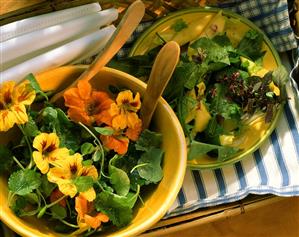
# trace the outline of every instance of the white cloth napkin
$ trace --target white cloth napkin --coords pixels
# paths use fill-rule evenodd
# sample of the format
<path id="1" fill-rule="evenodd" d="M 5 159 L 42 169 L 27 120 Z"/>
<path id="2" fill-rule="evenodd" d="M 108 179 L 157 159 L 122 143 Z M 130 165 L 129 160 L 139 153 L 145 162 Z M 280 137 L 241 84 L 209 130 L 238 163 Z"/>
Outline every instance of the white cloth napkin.
<path id="1" fill-rule="evenodd" d="M 101 10 L 101 6 L 97 3 L 88 4 L 76 7 L 45 14 L 38 16 L 36 16 L 14 22 L 5 25 L 0 27 L 0 42 L 2 42 L 10 39 L 27 33 L 45 28 L 50 26 L 59 24 L 70 20 L 89 15 L 89 14 L 97 12 Z"/>
<path id="2" fill-rule="evenodd" d="M 118 18 L 118 11 L 112 8 L 91 14 L 90 15 L 71 20 L 63 23 L 27 33 L 0 43 L 0 49 L 2 57 L 0 59 L 1 72 L 2 71 L 17 64 L 50 50 L 46 47 L 56 47 L 60 44 L 65 43 L 79 37 L 96 30 L 103 26 L 110 24 Z"/>
<path id="3" fill-rule="evenodd" d="M 0 83 L 1 83 L 7 80 L 12 80 L 18 82 L 22 80 L 27 74 L 32 73 L 37 73 L 66 64 L 78 58 L 85 58 L 84 55 L 89 56 L 91 51 L 96 53 L 100 51 L 106 44 L 109 39 L 115 30 L 115 26 L 111 25 L 99 30 L 98 30 L 85 36 L 54 49 L 47 52 L 8 69 L 0 73 Z"/>

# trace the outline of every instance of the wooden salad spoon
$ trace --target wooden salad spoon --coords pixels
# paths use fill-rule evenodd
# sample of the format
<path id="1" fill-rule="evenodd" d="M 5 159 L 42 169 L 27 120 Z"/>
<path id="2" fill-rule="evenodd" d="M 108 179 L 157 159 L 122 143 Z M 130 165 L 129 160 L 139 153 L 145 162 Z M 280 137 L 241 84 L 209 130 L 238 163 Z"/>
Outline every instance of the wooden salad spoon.
<path id="1" fill-rule="evenodd" d="M 57 93 L 51 98 L 50 102 L 54 103 L 58 100 L 63 97 L 64 92 L 68 89 L 76 86 L 79 80 L 84 80 L 88 81 L 98 73 L 113 57 L 126 42 L 141 21 L 144 15 L 145 11 L 145 7 L 141 0 L 137 0 L 129 6 L 122 18 L 120 22 L 115 31 L 109 40 L 106 45 L 98 55 L 92 64 L 69 86 L 63 90 Z"/>
<path id="2" fill-rule="evenodd" d="M 147 85 L 145 93 L 143 99 L 140 112 L 141 118 L 143 125 L 143 129 L 148 128 L 149 125 L 154 112 L 157 105 L 158 100 L 162 94 L 172 75 L 174 71 L 179 60 L 180 54 L 180 48 L 178 44 L 174 41 L 170 41 L 164 45 L 157 55 L 154 62 Z"/>

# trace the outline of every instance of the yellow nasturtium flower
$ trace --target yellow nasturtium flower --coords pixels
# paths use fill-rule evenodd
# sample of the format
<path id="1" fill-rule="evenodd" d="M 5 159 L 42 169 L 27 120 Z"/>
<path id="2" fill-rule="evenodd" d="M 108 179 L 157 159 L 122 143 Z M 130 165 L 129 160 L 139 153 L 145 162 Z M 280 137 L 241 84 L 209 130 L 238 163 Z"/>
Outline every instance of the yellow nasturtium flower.
<path id="1" fill-rule="evenodd" d="M 60 160 L 62 160 L 68 158 L 69 154 L 69 150 L 66 148 L 59 148 L 59 144 L 60 144 L 58 136 L 54 133 L 42 133 L 35 137 L 35 138 L 33 142 L 33 146 L 37 151 L 33 151 L 33 158 L 36 165 L 39 170 L 44 174 L 48 172 L 50 167 L 49 168 L 50 164 L 54 165 L 56 163 Z"/>
<path id="2" fill-rule="evenodd" d="M 49 181 L 57 184 L 59 189 L 62 193 L 71 197 L 72 199 L 78 192 L 77 187 L 74 182 L 77 177 L 84 176 L 91 176 L 95 181 L 98 177 L 97 169 L 93 165 L 87 166 L 83 166 L 82 163 L 83 158 L 82 158 L 81 154 L 77 153 L 71 156 L 66 159 L 59 161 L 54 167 L 50 169 L 47 175 Z M 96 196 L 95 190 L 92 187 L 87 190 L 83 192 L 80 192 L 80 195 L 89 201 L 93 201 Z"/>
<path id="3" fill-rule="evenodd" d="M 13 124 L 25 124 L 28 120 L 28 116 L 26 112 L 26 105 L 32 104 L 35 98 L 36 94 L 34 90 L 30 86 L 28 83 L 24 82 L 18 85 L 13 81 L 8 81 L 0 85 L 0 131 L 7 131 L 15 125 Z"/>
<path id="4" fill-rule="evenodd" d="M 133 94 L 130 90 L 126 90 L 119 93 L 116 99 L 116 103 L 111 104 L 110 111 L 109 111 L 112 117 L 112 127 L 117 130 L 120 129 L 130 128 L 134 128 L 136 125 L 140 123 L 140 119 L 138 117 L 137 113 L 141 106 L 140 95 L 139 93 L 136 94 L 134 98 L 133 99 Z"/>

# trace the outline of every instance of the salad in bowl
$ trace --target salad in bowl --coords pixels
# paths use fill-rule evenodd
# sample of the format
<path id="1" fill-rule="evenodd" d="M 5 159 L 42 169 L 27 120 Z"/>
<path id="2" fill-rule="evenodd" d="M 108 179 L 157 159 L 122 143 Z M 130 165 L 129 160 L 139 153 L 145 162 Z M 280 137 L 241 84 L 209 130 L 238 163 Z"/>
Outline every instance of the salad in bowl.
<path id="1" fill-rule="evenodd" d="M 186 151 L 183 132 L 175 115 L 166 102 L 160 99 L 149 129 L 143 130 L 139 113 L 146 84 L 127 74 L 110 68 L 103 68 L 90 82 L 80 81 L 77 86 L 64 92 L 64 103 L 59 106 L 50 102 L 52 92 L 63 88 L 82 73 L 85 67 L 79 66 L 67 66 L 54 69 L 35 76 L 30 73 L 20 85 L 10 81 L 2 83 L 0 89 L 0 156 L 1 164 L 0 189 L 0 218 L 13 230 L 23 236 L 75 236 L 80 235 L 133 236 L 144 231 L 164 216 L 175 199 L 183 180 L 186 164 Z"/>

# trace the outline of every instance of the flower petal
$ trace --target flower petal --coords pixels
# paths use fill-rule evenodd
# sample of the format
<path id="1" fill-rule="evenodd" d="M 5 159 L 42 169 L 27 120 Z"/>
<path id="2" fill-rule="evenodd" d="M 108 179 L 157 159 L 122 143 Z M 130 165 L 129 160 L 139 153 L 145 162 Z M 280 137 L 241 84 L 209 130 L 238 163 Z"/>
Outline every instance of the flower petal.
<path id="1" fill-rule="evenodd" d="M 107 136 L 101 135 L 100 138 L 103 143 L 104 146 L 109 149 L 112 149 L 119 154 L 125 154 L 127 151 L 129 143 L 129 139 L 125 137 L 121 136 L 116 137 L 114 136 Z"/>
<path id="2" fill-rule="evenodd" d="M 80 195 L 86 199 L 86 200 L 90 202 L 94 200 L 96 198 L 96 194 L 94 189 L 92 188 L 88 189 L 88 190 L 84 192 L 80 192 Z"/>
<path id="3" fill-rule="evenodd" d="M 16 104 L 11 107 L 11 111 L 12 111 L 15 117 L 15 120 L 17 124 L 26 124 L 24 123 L 28 122 L 28 116 L 26 110 L 26 108 L 24 104 Z"/>
<path id="4" fill-rule="evenodd" d="M 41 173 L 46 174 L 49 170 L 49 164 L 47 160 L 43 158 L 42 153 L 38 151 L 34 151 L 32 155 L 33 157 L 33 159 L 37 167 L 41 172 Z"/>
<path id="5" fill-rule="evenodd" d="M 117 130 L 120 129 L 125 129 L 127 126 L 127 118 L 125 113 L 121 113 L 123 114 L 120 114 L 116 116 L 112 119 L 112 127 Z"/>
<path id="6" fill-rule="evenodd" d="M 93 118 L 87 115 L 88 114 L 84 111 L 86 110 L 71 108 L 69 109 L 68 110 L 68 115 L 72 121 L 77 122 L 77 123 L 80 122 L 84 124 L 89 126 L 92 125 L 93 121 Z"/>
<path id="7" fill-rule="evenodd" d="M 71 88 L 64 92 L 64 96 L 65 106 L 70 107 L 68 108 L 73 108 L 81 110 L 84 110 L 85 106 L 85 104 L 84 100 L 82 100 L 79 94 L 79 92 L 78 88 Z"/>
<path id="8" fill-rule="evenodd" d="M 25 82 L 23 82 L 17 86 L 13 92 L 13 102 L 16 104 L 22 103 L 24 105 L 31 105 L 33 102 L 36 96 L 36 94 L 34 90 L 32 88 L 29 83 Z"/>
<path id="9" fill-rule="evenodd" d="M 77 187 L 71 182 L 73 181 L 67 180 L 59 180 L 57 183 L 59 190 L 65 195 L 67 195 L 71 197 L 72 199 L 77 193 Z"/>
<path id="10" fill-rule="evenodd" d="M 8 104 L 12 103 L 12 96 L 14 88 L 16 84 L 14 81 L 7 81 L 3 83 L 0 88 L 0 101 L 5 105 L 10 105 Z"/>
<path id="11" fill-rule="evenodd" d="M 82 196 L 80 195 L 75 198 L 75 209 L 77 212 L 80 219 L 83 219 L 85 214 L 88 212 L 88 205 L 87 200 Z"/>
<path id="12" fill-rule="evenodd" d="M 138 115 L 134 112 L 128 112 L 126 113 L 127 119 L 127 127 L 132 128 L 134 128 L 136 126 L 140 123 L 140 118 L 139 120 Z"/>
<path id="13" fill-rule="evenodd" d="M 16 121 L 16 119 L 13 113 L 14 112 L 12 112 L 8 110 L 0 110 L 0 131 L 4 132 L 9 130 L 9 129 L 13 127 Z"/>
<path id="14" fill-rule="evenodd" d="M 98 177 L 98 173 L 96 168 L 94 167 L 96 166 L 91 165 L 89 166 L 85 166 L 81 169 L 80 174 L 80 176 L 89 176 L 96 180 Z"/>
<path id="15" fill-rule="evenodd" d="M 77 87 L 79 92 L 80 97 L 84 100 L 88 100 L 90 98 L 92 90 L 92 88 L 89 82 L 85 80 L 80 80 L 78 83 Z"/>
<path id="16" fill-rule="evenodd" d="M 116 102 L 118 106 L 123 105 L 125 105 L 133 101 L 133 95 L 132 91 L 128 90 L 124 90 L 126 91 L 122 91 L 117 95 Z"/>
<path id="17" fill-rule="evenodd" d="M 139 121 L 136 123 L 134 127 L 130 128 L 130 127 L 126 130 L 125 134 L 129 139 L 133 141 L 137 141 L 142 130 L 142 122 L 140 118 Z"/>

